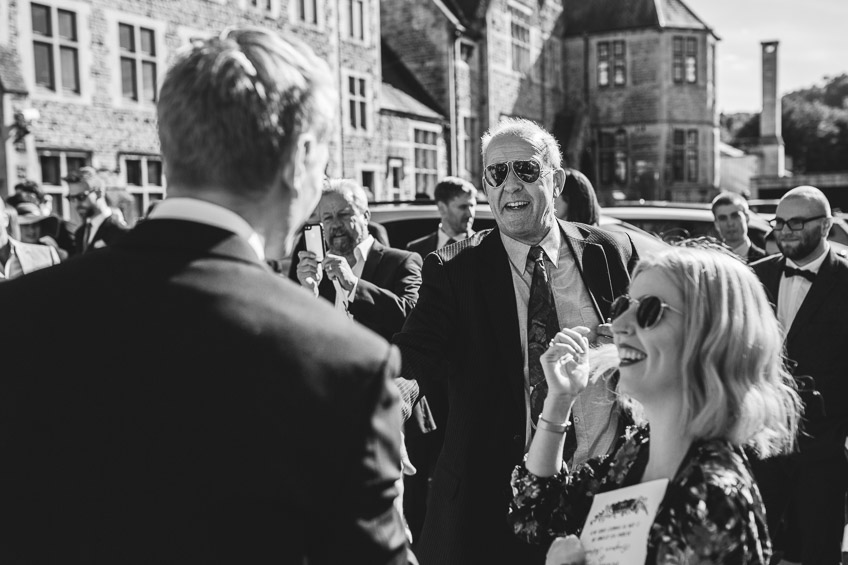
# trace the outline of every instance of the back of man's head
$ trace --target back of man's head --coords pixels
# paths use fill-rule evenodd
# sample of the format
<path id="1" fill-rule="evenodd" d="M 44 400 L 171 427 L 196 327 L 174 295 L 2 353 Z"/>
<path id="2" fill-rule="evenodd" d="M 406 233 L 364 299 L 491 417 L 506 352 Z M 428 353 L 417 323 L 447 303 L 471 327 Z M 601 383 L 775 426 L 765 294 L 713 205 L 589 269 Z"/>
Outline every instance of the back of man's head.
<path id="1" fill-rule="evenodd" d="M 734 205 L 742 206 L 747 215 L 749 208 L 747 200 L 741 195 L 737 193 L 725 191 L 717 195 L 713 200 L 711 205 L 711 209 L 714 215 L 716 214 L 716 210 L 719 206 Z"/>
<path id="2" fill-rule="evenodd" d="M 437 203 L 441 202 L 446 204 L 458 196 L 465 194 L 475 196 L 477 191 L 474 185 L 470 182 L 459 177 L 449 176 L 442 179 L 436 186 L 434 190 L 434 199 Z"/>
<path id="3" fill-rule="evenodd" d="M 214 186 L 242 190 L 261 190 L 273 182 L 297 144 L 298 136 L 309 130 L 321 143 L 331 134 L 337 102 L 327 64 L 312 54 L 308 49 L 294 46 L 274 32 L 258 28 L 226 29 L 219 37 L 196 43 L 179 55 L 164 80 L 158 105 L 159 133 L 166 172 L 171 183 L 187 188 Z"/>

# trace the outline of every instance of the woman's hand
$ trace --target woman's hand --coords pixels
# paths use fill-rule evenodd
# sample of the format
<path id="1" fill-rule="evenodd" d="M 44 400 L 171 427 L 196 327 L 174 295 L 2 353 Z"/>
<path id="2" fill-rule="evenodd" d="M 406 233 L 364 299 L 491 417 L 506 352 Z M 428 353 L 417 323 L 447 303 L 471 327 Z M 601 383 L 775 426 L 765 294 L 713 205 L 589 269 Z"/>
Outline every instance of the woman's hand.
<path id="1" fill-rule="evenodd" d="M 548 387 L 548 396 L 575 397 L 586 388 L 588 382 L 589 370 L 587 359 L 589 344 L 587 336 L 590 332 L 589 328 L 578 326 L 571 329 L 563 329 L 552 339 L 547 350 L 542 355 L 540 360 L 546 379 Z"/>

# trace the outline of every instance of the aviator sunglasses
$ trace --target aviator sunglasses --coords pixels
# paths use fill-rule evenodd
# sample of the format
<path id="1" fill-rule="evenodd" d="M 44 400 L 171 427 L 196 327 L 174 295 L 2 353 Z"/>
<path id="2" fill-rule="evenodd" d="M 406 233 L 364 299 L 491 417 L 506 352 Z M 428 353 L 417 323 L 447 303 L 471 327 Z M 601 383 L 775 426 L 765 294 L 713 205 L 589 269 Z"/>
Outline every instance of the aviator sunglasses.
<path id="1" fill-rule="evenodd" d="M 499 188 L 506 180 L 511 169 L 516 177 L 524 183 L 533 183 L 554 169 L 543 169 L 541 163 L 534 158 L 524 160 L 516 160 L 493 164 L 486 167 L 484 173 L 484 179 L 492 188 Z"/>
<path id="2" fill-rule="evenodd" d="M 667 304 L 657 297 L 651 295 L 645 296 L 640 299 L 634 299 L 627 295 L 621 295 L 612 302 L 610 309 L 610 320 L 614 320 L 621 316 L 630 308 L 631 304 L 637 304 L 636 319 L 639 326 L 643 329 L 652 329 L 661 321 L 663 313 L 667 309 L 682 315 L 682 312 Z"/>

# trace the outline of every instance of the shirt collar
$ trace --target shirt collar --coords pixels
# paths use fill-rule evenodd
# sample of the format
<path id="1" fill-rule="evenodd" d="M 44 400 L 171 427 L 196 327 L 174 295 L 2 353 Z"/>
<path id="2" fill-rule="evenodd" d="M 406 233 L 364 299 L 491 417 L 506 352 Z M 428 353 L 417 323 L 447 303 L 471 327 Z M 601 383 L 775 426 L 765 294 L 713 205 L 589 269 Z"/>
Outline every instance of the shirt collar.
<path id="1" fill-rule="evenodd" d="M 819 257 L 802 267 L 798 266 L 796 263 L 787 257 L 786 262 L 787 266 L 802 270 L 818 273 L 826 257 L 830 250 L 830 245 L 826 240 L 825 243 L 824 249 Z"/>
<path id="2" fill-rule="evenodd" d="M 369 234 L 367 237 L 354 248 L 354 256 L 358 265 L 364 265 L 365 261 L 366 261 L 375 240 L 373 236 Z"/>
<path id="3" fill-rule="evenodd" d="M 451 236 L 446 233 L 443 228 L 440 222 L 438 232 L 437 249 L 444 247 L 450 239 L 452 239 L 457 242 L 466 239 L 475 233 L 473 230 L 469 230 L 467 233 L 456 236 Z"/>
<path id="4" fill-rule="evenodd" d="M 500 233 L 501 239 L 506 250 L 510 261 L 518 272 L 525 272 L 527 265 L 527 258 L 531 246 L 520 242 L 509 237 L 501 231 Z M 554 266 L 558 267 L 559 252 L 561 237 L 559 226 L 555 224 L 538 244 L 543 250 L 545 254 Z"/>
<path id="5" fill-rule="evenodd" d="M 748 252 L 752 244 L 750 239 L 746 236 L 742 244 L 732 249 L 733 253 L 743 258 L 747 257 Z"/>
<path id="6" fill-rule="evenodd" d="M 176 197 L 163 200 L 151 213 L 149 219 L 172 219 L 192 221 L 220 228 L 234 233 L 245 238 L 260 260 L 265 261 L 264 240 L 250 225 L 246 220 L 231 210 L 210 202 L 192 198 Z"/>

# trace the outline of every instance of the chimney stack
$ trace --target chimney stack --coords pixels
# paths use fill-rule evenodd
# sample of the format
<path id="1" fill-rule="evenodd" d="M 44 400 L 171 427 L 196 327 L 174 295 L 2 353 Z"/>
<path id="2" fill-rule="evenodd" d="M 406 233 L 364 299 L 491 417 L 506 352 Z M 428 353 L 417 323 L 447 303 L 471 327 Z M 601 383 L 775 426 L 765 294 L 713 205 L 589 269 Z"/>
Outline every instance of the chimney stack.
<path id="1" fill-rule="evenodd" d="M 784 144 L 782 139 L 781 100 L 778 93 L 778 49 L 779 41 L 765 41 L 761 43 L 762 53 L 762 108 L 760 120 L 760 146 L 762 154 L 760 174 L 764 176 L 781 177 L 785 175 L 785 161 Z"/>

